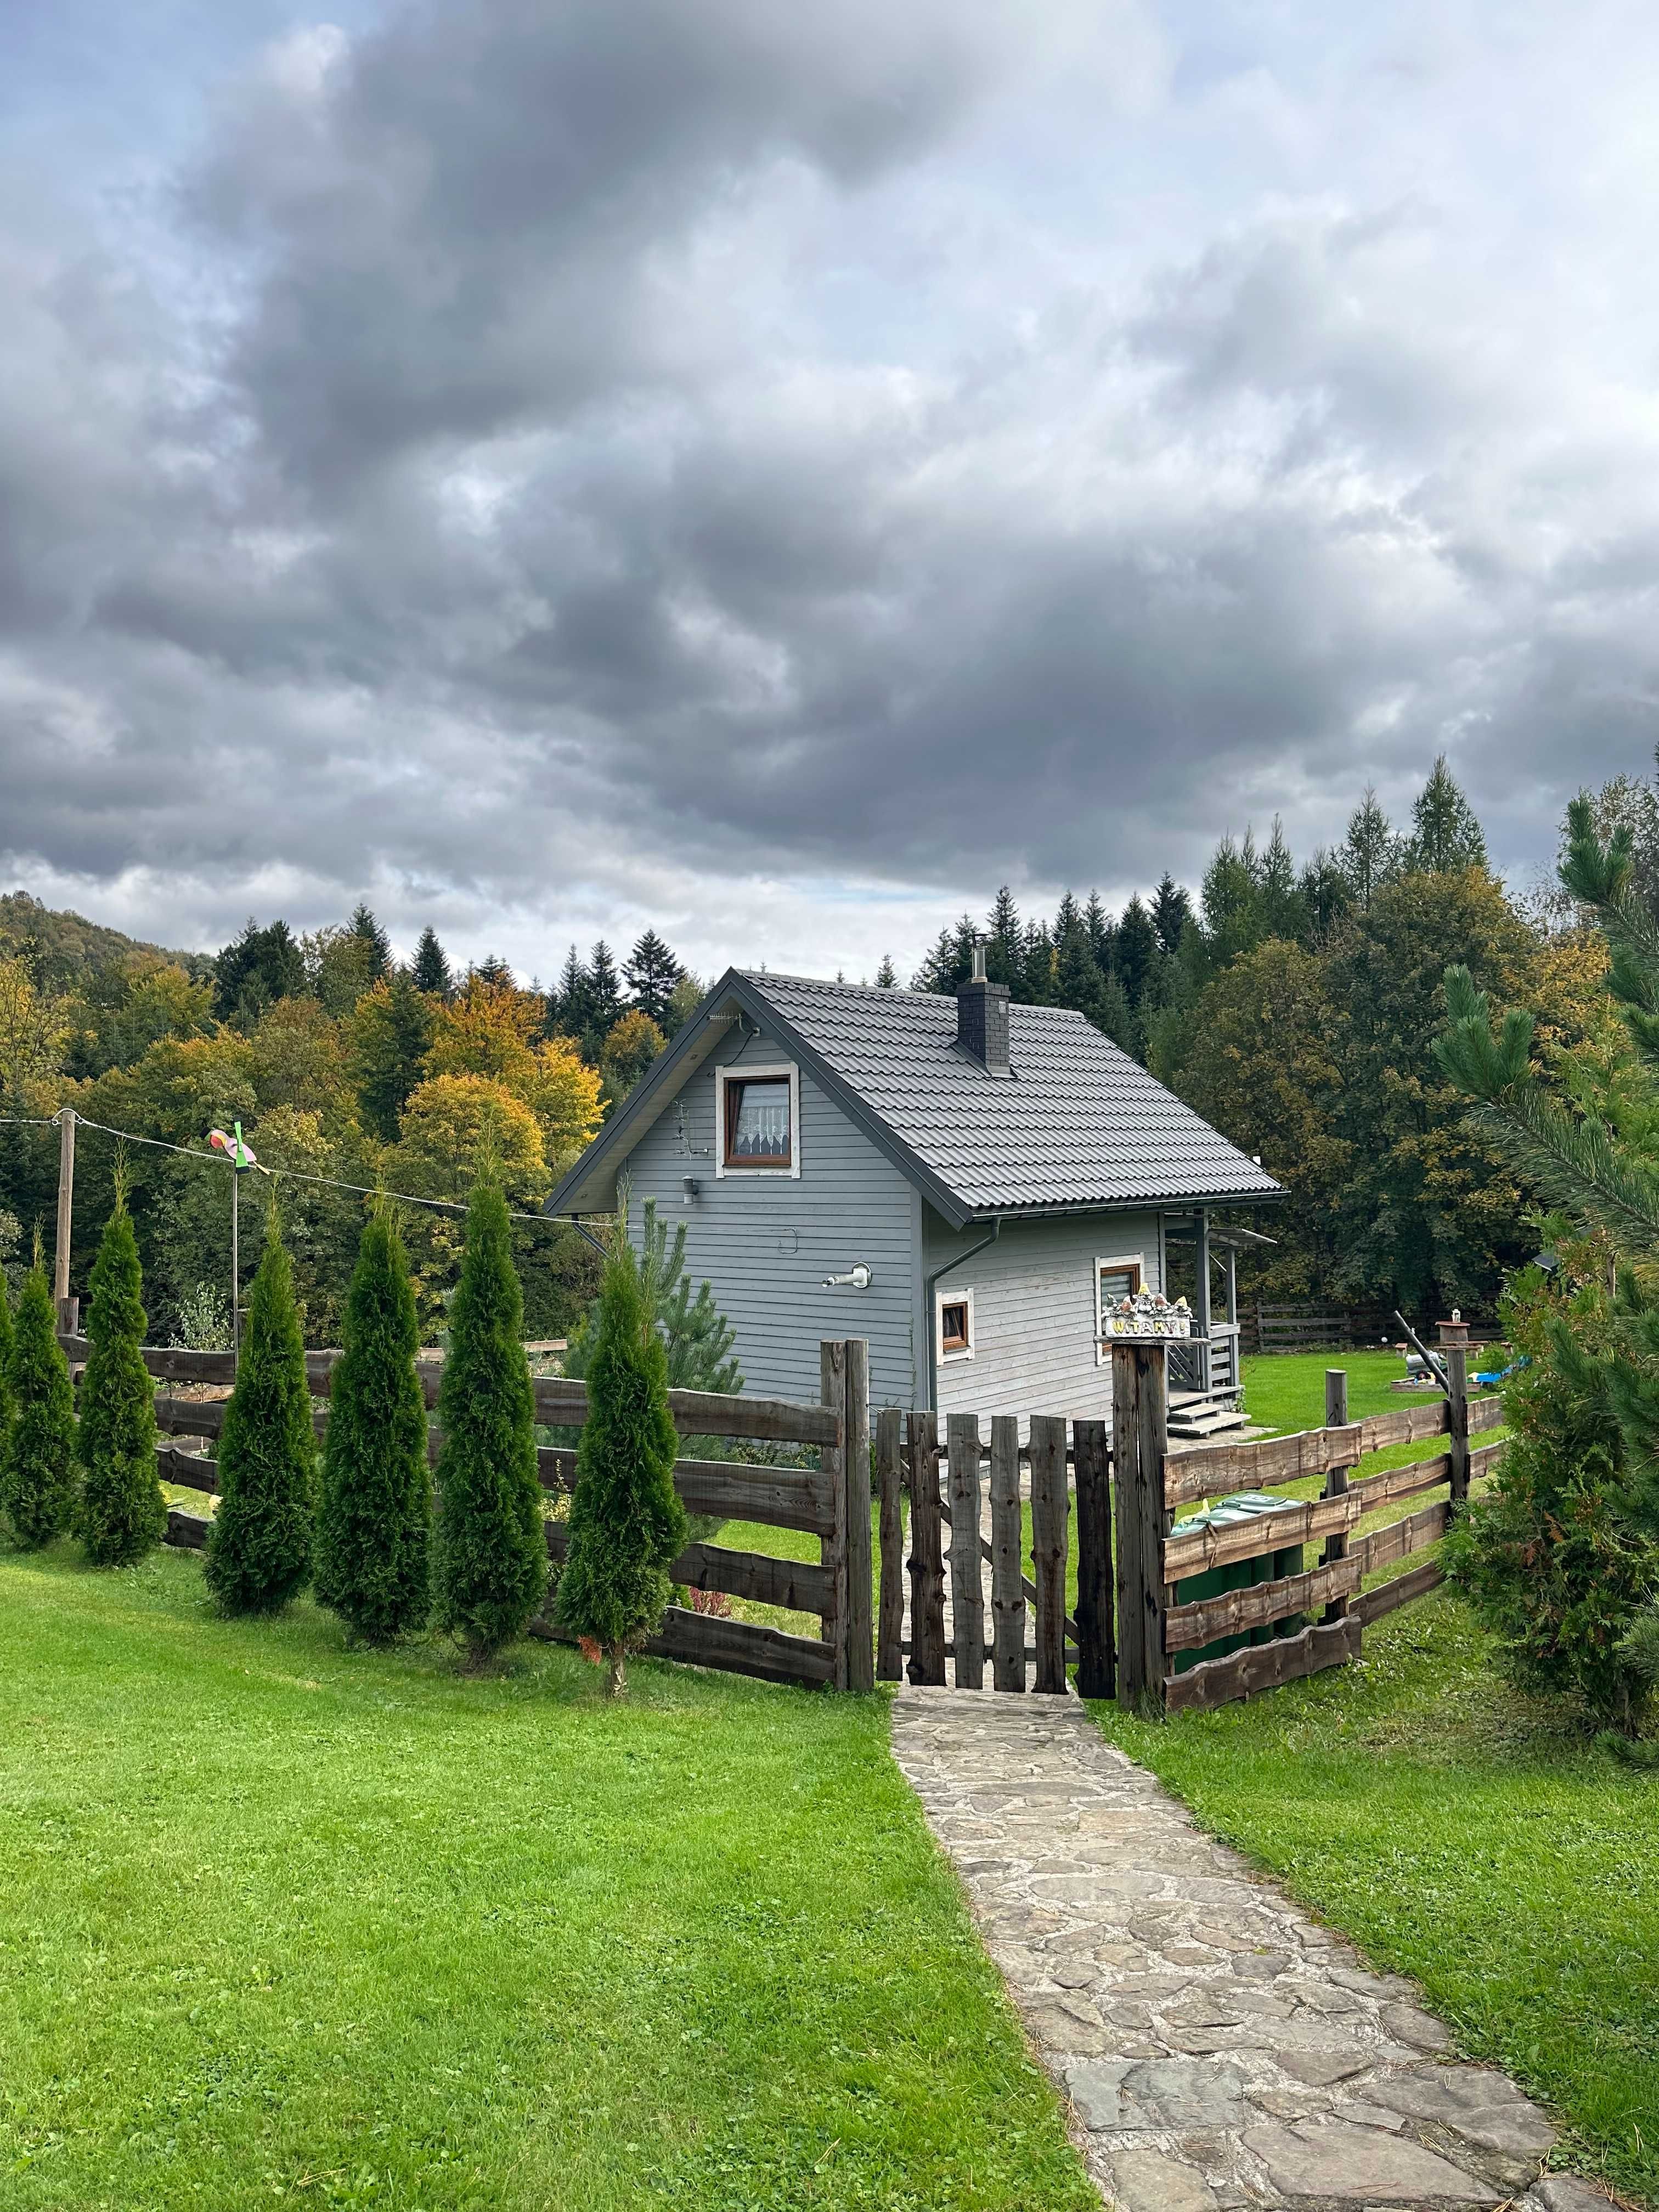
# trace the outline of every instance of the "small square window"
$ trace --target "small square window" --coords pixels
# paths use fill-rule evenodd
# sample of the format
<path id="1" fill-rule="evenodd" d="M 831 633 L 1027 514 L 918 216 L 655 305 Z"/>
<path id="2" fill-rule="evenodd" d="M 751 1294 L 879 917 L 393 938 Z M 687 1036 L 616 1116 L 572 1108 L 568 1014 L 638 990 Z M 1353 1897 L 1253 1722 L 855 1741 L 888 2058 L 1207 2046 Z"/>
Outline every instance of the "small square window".
<path id="1" fill-rule="evenodd" d="M 756 1079 L 727 1079 L 725 1086 L 725 1164 L 729 1167 L 789 1170 L 793 1163 L 793 1142 L 791 1107 L 791 1084 L 787 1075 Z"/>
<path id="2" fill-rule="evenodd" d="M 946 1292 L 942 1290 L 938 1293 L 937 1320 L 939 1357 L 945 1361 L 972 1359 L 975 1351 L 975 1321 L 973 1291 Z"/>

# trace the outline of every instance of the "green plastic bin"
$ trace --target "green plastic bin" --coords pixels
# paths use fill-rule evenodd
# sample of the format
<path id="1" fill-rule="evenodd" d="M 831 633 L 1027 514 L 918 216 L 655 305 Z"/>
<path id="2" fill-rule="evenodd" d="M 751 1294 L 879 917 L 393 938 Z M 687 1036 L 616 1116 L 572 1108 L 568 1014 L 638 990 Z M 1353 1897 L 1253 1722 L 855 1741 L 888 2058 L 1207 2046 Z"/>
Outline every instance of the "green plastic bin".
<path id="1" fill-rule="evenodd" d="M 1277 1579 L 1303 1571 L 1304 1547 L 1298 1545 L 1213 1567 L 1181 1580 L 1174 1586 L 1176 1603 L 1194 1602 L 1255 1583 Z M 1225 1497 L 1206 1510 L 1178 1521 L 1170 1533 L 1179 1534 L 1208 1528 L 1224 1528 L 1281 1510 L 1285 1501 L 1261 1492 Z M 1299 1614 L 1175 1654 L 1175 1672 L 1180 1674 L 1205 1661 L 1223 1656 L 1250 1643 L 1263 1643 L 1299 1629 L 1303 1617 Z"/>

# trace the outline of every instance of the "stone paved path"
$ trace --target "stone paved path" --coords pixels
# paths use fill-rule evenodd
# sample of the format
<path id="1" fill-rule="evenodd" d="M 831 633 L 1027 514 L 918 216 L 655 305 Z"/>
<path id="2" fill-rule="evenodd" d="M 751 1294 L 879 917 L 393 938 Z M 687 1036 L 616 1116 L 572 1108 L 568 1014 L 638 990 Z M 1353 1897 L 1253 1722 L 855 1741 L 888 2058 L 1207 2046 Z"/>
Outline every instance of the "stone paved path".
<path id="1" fill-rule="evenodd" d="M 1230 2208 L 1294 2207 L 1297 2212 L 1355 2212 L 1358 2207 L 1516 2206 L 1517 2212 L 1607 2212 L 1607 2196 L 1571 2175 L 1539 2176 L 1554 2135 L 1542 2114 L 1502 2074 L 1449 2059 L 1449 2037 L 1406 1981 L 1369 1972 L 1348 1944 L 1311 1920 L 1237 1855 L 1205 1836 L 1162 1786 L 1106 1742 L 1076 1699 L 903 1687 L 894 1700 L 893 1752 L 964 1881 L 975 1917 L 1044 2063 L 1067 2102 L 1073 2136 L 1106 2202 L 1134 2212 L 1230 2212 Z"/>

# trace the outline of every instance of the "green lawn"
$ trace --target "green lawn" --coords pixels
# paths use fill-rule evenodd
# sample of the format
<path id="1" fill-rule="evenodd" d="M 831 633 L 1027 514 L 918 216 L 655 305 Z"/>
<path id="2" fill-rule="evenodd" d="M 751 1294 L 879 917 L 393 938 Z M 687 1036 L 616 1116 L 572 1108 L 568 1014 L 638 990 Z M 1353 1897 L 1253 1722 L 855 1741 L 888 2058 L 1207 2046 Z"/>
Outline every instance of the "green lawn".
<path id="1" fill-rule="evenodd" d="M 890 1761 L 885 1698 L 830 1698 L 639 1662 L 624 1708 L 605 1704 L 596 1673 L 562 1647 L 525 1648 L 501 1678 L 466 1681 L 434 1644 L 389 1656 L 344 1653 L 337 1626 L 306 1601 L 277 1623 L 226 1625 L 204 1607 L 198 1557 L 163 1553 L 130 1573 L 94 1575 L 63 1551 L 0 1559 L 0 2194 L 9 2212 L 303 2204 L 410 2211 L 785 2208 L 1076 2208 L 1092 2203 L 1057 2115 L 914 1799 Z"/>
<path id="2" fill-rule="evenodd" d="M 1443 1590 L 1366 1631 L 1364 1662 L 1217 1711 L 1146 1726 L 1105 1705 L 1094 1709 L 1107 1734 L 1179 1791 L 1205 1824 L 1280 1877 L 1295 1895 L 1362 1944 L 1376 1963 L 1417 1977 L 1468 2055 L 1506 2065 L 1571 2130 L 1567 2153 L 1652 2204 L 1659 2198 L 1659 1781 L 1626 1771 L 1594 1750 L 1575 1716 L 1514 1696 L 1492 1670 L 1486 1644 L 1459 1600 Z M 1412 1401 L 1386 1387 L 1400 1362 L 1386 1353 L 1270 1356 L 1245 1362 L 1246 1402 L 1254 1419 L 1279 1431 L 1320 1425 L 1327 1365 L 1347 1367 L 1351 1418 Z M 1362 1472 L 1433 1453 L 1433 1442 L 1374 1455 Z M 1421 1502 L 1414 1499 L 1370 1518 L 1370 1527 Z"/>

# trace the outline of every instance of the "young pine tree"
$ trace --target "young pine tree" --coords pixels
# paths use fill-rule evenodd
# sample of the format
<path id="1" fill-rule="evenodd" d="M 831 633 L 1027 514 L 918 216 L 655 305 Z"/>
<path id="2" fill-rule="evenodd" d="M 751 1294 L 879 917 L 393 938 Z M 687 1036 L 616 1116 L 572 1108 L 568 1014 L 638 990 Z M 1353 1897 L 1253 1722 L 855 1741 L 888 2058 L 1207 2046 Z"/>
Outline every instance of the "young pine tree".
<path id="1" fill-rule="evenodd" d="M 483 1667 L 502 1645 L 521 1634 L 543 1599 L 549 1565 L 536 1456 L 533 1394 L 522 1340 L 522 1295 L 512 1260 L 507 1204 L 498 1183 L 481 1174 L 470 1198 L 461 1278 L 453 1306 L 438 1409 L 443 1439 L 436 1474 L 438 1498 L 434 1558 L 437 1623 L 463 1640 L 472 1668 Z"/>
<path id="2" fill-rule="evenodd" d="M 154 1389 L 141 1353 L 146 1325 L 139 1258 L 131 1218 L 120 1195 L 106 1225 L 92 1274 L 87 1332 L 91 1346 L 83 1376 L 77 1455 L 83 1473 L 78 1527 L 88 1559 L 97 1566 L 130 1566 L 161 1541 L 167 1528 L 167 1510 L 157 1476 Z"/>
<path id="3" fill-rule="evenodd" d="M 37 1265 L 25 1281 L 16 1313 L 8 1372 L 16 1410 L 0 1504 L 16 1543 L 23 1549 L 37 1549 L 66 1531 L 73 1521 L 76 1500 L 75 1472 L 76 1425 L 73 1394 L 66 1360 L 56 1339 L 56 1311 L 44 1269 Z"/>
<path id="4" fill-rule="evenodd" d="M 206 1582 L 220 1609 L 229 1615 L 277 1612 L 302 1588 L 311 1571 L 317 1496 L 317 1456 L 302 1340 L 294 1296 L 291 1266 L 273 1208 L 267 1224 L 264 1249 L 253 1281 L 234 1388 L 227 1408 L 217 1460 L 221 1501 L 210 1532 L 205 1562 Z"/>
<path id="5" fill-rule="evenodd" d="M 640 1265 L 627 1236 L 624 1215 L 607 1256 L 596 1341 L 588 1369 L 589 1413 L 579 1448 L 567 1559 L 557 1591 L 560 1616 L 573 1632 L 598 1643 L 609 1662 L 609 1692 L 619 1695 L 624 1686 L 624 1655 L 658 1626 L 672 1591 L 669 1566 L 686 1542 L 687 1517 L 672 1485 L 678 1441 L 668 1407 L 666 1348 L 653 1322 Z"/>
<path id="6" fill-rule="evenodd" d="M 348 1300 L 343 1356 L 334 1370 L 316 1541 L 315 1593 L 320 1601 L 341 1616 L 352 1635 L 366 1644 L 382 1644 L 424 1626 L 430 1609 L 429 1559 L 431 1477 L 428 1463 L 426 1408 L 416 1367 L 418 1338 L 415 1303 L 404 1247 L 388 1212 L 378 1209 L 365 1225 Z"/>

